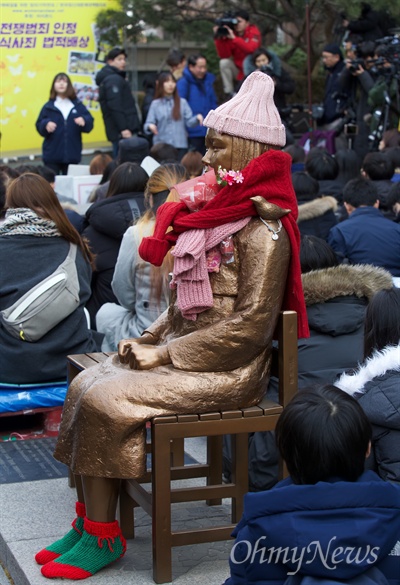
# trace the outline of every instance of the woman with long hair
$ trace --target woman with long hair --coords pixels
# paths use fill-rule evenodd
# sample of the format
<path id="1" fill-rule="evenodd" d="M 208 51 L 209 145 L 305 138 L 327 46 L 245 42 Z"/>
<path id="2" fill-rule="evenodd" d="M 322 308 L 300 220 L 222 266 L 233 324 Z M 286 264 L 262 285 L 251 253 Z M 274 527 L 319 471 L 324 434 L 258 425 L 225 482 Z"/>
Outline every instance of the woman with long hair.
<path id="1" fill-rule="evenodd" d="M 188 139 L 186 127 L 193 127 L 202 123 L 204 117 L 200 114 L 194 115 L 188 103 L 184 98 L 180 98 L 177 90 L 176 81 L 171 72 L 161 72 L 157 80 L 155 94 L 148 113 L 144 126 L 144 131 L 153 134 L 153 144 L 164 142 L 172 145 L 178 149 L 180 158 L 187 152 L 188 146 Z"/>
<path id="2" fill-rule="evenodd" d="M 94 121 L 92 116 L 84 105 L 78 100 L 70 79 L 66 73 L 58 73 L 52 83 L 49 100 L 43 107 L 36 122 L 37 131 L 44 139 L 42 150 L 43 161 L 45 165 L 51 168 L 58 174 L 67 174 L 68 164 L 77 164 L 81 162 L 82 141 L 81 132 L 89 133 L 93 128 Z"/>
<path id="3" fill-rule="evenodd" d="M 0 311 L 9 308 L 33 287 L 54 272 L 67 257 L 71 243 L 78 247 L 75 260 L 79 283 L 79 300 L 75 310 L 36 342 L 27 342 L 12 336 L 0 321 L 0 341 L 2 348 L 0 355 L 1 381 L 9 383 L 34 383 L 66 379 L 66 355 L 71 354 L 83 353 L 97 350 L 97 346 L 88 327 L 84 307 L 91 294 L 90 288 L 92 255 L 86 243 L 68 220 L 53 190 L 46 180 L 35 174 L 27 173 L 13 180 L 7 188 L 6 199 L 6 219 L 0 227 L 0 270 L 2 276 L 0 286 Z"/>
<path id="4" fill-rule="evenodd" d="M 101 307 L 96 316 L 97 330 L 105 335 L 102 345 L 102 351 L 117 351 L 119 341 L 124 338 L 139 337 L 156 319 L 168 306 L 169 300 L 168 275 L 172 269 L 172 258 L 169 253 L 160 267 L 156 267 L 142 260 L 138 254 L 138 249 L 143 237 L 148 237 L 153 235 L 155 224 L 155 214 L 159 206 L 166 201 L 171 201 L 173 196 L 168 194 L 175 184 L 188 180 L 189 176 L 183 165 L 170 163 L 159 167 L 151 175 L 144 193 L 145 203 L 148 208 L 146 214 L 139 219 L 137 223 L 125 232 L 120 248 L 112 282 L 112 289 L 117 299 L 119 304 L 107 303 Z"/>
<path id="5" fill-rule="evenodd" d="M 92 281 L 92 295 L 87 305 L 93 329 L 95 324 L 95 317 L 97 312 L 103 304 L 118 302 L 111 288 L 111 283 L 116 262 L 123 235 L 133 221 L 137 221 L 145 211 L 144 198 L 144 192 L 148 178 L 147 173 L 138 164 L 127 162 L 118 166 L 111 176 L 106 198 L 96 202 L 90 206 L 86 213 L 83 234 L 88 240 L 90 247 L 96 258 Z"/>
<path id="6" fill-rule="evenodd" d="M 341 389 L 357 399 L 371 422 L 373 430 L 372 447 L 372 455 L 369 461 L 370 466 L 385 480 L 400 483 L 400 317 L 400 289 L 392 288 L 377 293 L 372 299 L 366 311 L 364 335 L 364 361 L 353 374 L 343 374 L 335 384 Z"/>

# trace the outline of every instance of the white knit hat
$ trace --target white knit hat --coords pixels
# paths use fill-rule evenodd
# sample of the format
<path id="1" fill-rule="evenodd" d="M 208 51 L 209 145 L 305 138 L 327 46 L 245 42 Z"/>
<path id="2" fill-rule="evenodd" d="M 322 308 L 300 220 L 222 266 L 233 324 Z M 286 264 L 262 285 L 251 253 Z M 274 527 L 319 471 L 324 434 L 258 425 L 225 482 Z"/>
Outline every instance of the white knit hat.
<path id="1" fill-rule="evenodd" d="M 285 146 L 286 140 L 285 128 L 281 121 L 280 116 L 273 100 L 274 84 L 271 77 L 259 70 L 250 74 L 243 83 L 237 95 L 216 109 L 210 111 L 204 120 L 203 125 L 216 131 L 221 134 L 227 134 L 271 145 Z"/>

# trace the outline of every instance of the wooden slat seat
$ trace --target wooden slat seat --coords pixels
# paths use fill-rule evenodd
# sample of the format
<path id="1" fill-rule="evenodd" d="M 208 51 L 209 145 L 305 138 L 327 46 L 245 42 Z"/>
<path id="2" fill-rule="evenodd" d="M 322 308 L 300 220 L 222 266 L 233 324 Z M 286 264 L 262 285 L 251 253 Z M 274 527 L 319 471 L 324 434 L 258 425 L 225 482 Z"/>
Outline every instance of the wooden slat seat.
<path id="1" fill-rule="evenodd" d="M 278 326 L 278 347 L 273 356 L 273 372 L 279 377 L 279 404 L 265 397 L 257 406 L 209 412 L 204 414 L 194 413 L 154 417 L 151 421 L 151 443 L 148 449 L 151 454 L 151 469 L 141 479 L 123 480 L 120 496 L 120 524 L 126 538 L 134 538 L 134 508 L 140 506 L 152 517 L 153 561 L 153 578 L 156 583 L 163 583 L 172 581 L 172 547 L 228 539 L 235 525 L 242 515 L 244 494 L 248 491 L 248 434 L 252 432 L 274 430 L 280 414 L 297 390 L 297 316 L 295 312 L 287 311 L 280 314 Z M 171 503 L 205 500 L 208 505 L 220 504 L 223 498 L 231 498 L 231 524 L 201 529 L 196 528 L 174 532 L 171 528 Z M 184 438 L 207 436 L 207 460 L 206 464 L 184 465 Z M 80 371 L 105 359 L 108 354 L 91 354 L 84 356 L 72 356 L 68 358 L 70 380 Z M 231 435 L 232 449 L 232 479 L 230 484 L 222 483 L 222 447 L 224 435 Z M 171 481 L 206 477 L 206 485 L 176 488 L 171 486 Z M 150 492 L 142 486 L 146 483 L 152 483 Z"/>

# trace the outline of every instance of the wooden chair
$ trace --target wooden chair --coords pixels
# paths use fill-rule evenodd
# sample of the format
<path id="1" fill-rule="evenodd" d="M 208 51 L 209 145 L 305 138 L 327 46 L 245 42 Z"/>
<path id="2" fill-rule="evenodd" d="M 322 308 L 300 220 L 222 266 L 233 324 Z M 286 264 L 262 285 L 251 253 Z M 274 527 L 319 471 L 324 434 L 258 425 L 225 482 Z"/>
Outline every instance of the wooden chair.
<path id="1" fill-rule="evenodd" d="M 151 442 L 148 446 L 151 456 L 151 469 L 140 479 L 123 480 L 121 488 L 119 514 L 122 531 L 127 538 L 134 538 L 134 508 L 140 506 L 152 517 L 153 563 L 153 578 L 156 583 L 166 583 L 172 581 L 172 547 L 228 539 L 243 510 L 243 496 L 248 490 L 248 436 L 250 432 L 273 430 L 284 407 L 291 399 L 297 390 L 297 313 L 290 311 L 280 312 L 278 327 L 278 349 L 273 352 L 272 374 L 279 378 L 279 404 L 265 398 L 255 407 L 207 413 L 156 417 L 151 420 Z M 171 503 L 205 500 L 208 505 L 220 504 L 223 498 L 231 498 L 231 524 L 201 529 L 196 528 L 173 532 L 171 528 Z M 183 438 L 207 436 L 207 464 L 184 465 Z M 68 356 L 70 380 L 80 371 L 106 358 L 106 354 L 86 354 L 82 356 Z M 232 478 L 229 484 L 222 483 L 222 435 L 232 435 Z M 206 486 L 171 488 L 171 480 L 206 477 Z M 151 483 L 151 493 L 142 486 L 146 483 Z"/>

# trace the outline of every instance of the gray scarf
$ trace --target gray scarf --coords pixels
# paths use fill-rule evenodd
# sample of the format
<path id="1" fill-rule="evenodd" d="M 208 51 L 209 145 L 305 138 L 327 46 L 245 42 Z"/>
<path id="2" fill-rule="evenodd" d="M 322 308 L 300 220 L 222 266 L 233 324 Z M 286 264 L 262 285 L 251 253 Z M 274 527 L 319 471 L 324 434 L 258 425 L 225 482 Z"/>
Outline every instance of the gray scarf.
<path id="1" fill-rule="evenodd" d="M 48 237 L 61 236 L 55 223 L 51 220 L 45 219 L 41 217 L 35 212 L 29 208 L 9 208 L 6 213 L 5 220 L 1 226 L 0 224 L 0 236 L 19 235 L 26 235 L 42 237 Z"/>

